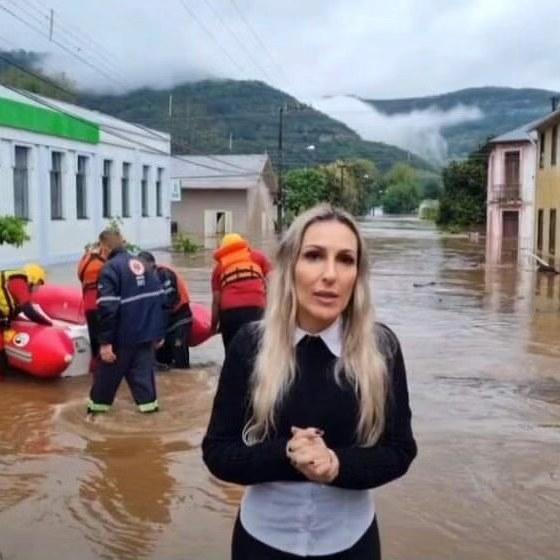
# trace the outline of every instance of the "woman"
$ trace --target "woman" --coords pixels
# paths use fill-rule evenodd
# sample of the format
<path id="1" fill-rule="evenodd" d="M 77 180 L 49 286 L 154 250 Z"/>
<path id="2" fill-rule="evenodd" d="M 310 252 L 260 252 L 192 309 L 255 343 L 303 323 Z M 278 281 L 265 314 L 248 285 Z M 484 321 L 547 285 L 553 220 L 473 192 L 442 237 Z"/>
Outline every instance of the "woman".
<path id="1" fill-rule="evenodd" d="M 380 558 L 379 540 L 373 500 L 368 490 L 404 475 L 417 452 L 413 436 L 404 363 L 397 337 L 385 326 L 375 323 L 368 285 L 369 271 L 365 246 L 354 220 L 346 213 L 322 204 L 297 217 L 279 245 L 271 280 L 268 303 L 263 323 L 245 326 L 234 339 L 226 356 L 203 449 L 204 459 L 212 474 L 225 481 L 247 485 L 235 526 L 232 544 L 232 560 L 276 560 L 302 557 L 350 560 Z"/>

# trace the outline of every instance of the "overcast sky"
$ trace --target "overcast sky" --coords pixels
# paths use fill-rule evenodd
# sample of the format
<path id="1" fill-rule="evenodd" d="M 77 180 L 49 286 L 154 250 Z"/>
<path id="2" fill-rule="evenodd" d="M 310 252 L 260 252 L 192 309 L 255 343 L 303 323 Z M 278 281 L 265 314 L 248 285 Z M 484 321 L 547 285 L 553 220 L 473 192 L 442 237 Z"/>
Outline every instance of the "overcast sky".
<path id="1" fill-rule="evenodd" d="M 240 79 L 261 79 L 306 101 L 325 95 L 353 94 L 369 98 L 392 98 L 442 93 L 466 87 L 490 85 L 560 89 L 560 12 L 556 0 L 281 0 L 49 0 L 0 0 L 0 6 L 8 9 L 35 28 L 49 35 L 48 14 L 51 7 L 55 12 L 53 38 L 96 67 L 96 71 L 65 53 L 62 49 L 2 9 L 0 13 L 0 49 L 19 48 L 52 52 L 51 66 L 90 86 L 119 88 L 149 85 L 163 88 L 186 79 L 210 76 Z M 248 29 L 240 15 L 250 24 Z"/>

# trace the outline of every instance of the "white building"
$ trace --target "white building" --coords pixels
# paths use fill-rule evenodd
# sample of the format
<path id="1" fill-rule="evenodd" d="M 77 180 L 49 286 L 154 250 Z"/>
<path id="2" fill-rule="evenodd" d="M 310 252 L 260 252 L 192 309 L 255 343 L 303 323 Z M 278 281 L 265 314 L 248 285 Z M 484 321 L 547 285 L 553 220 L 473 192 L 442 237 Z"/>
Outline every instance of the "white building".
<path id="1" fill-rule="evenodd" d="M 533 250 L 534 241 L 535 181 L 537 161 L 536 135 L 533 122 L 490 140 L 492 147 L 488 162 L 486 261 L 494 264 L 507 260 L 516 260 L 525 262 Z"/>
<path id="2" fill-rule="evenodd" d="M 274 231 L 275 209 L 273 200 L 277 189 L 277 181 L 268 155 L 251 155 L 181 156 L 173 159 L 171 166 L 171 176 L 175 194 L 172 204 L 172 216 L 178 227 L 179 233 L 186 233 L 210 240 L 231 232 L 256 236 L 266 236 Z"/>
<path id="3" fill-rule="evenodd" d="M 166 247 L 170 242 L 170 190 L 169 185 L 170 135 L 125 122 L 103 114 L 63 102 L 14 91 L 0 86 L 0 215 L 14 215 L 28 220 L 27 232 L 31 239 L 20 248 L 0 245 L 0 269 L 31 261 L 50 264 L 75 260 L 81 255 L 86 244 L 94 241 L 112 217 L 122 218 L 122 230 L 127 240 L 144 248 Z"/>

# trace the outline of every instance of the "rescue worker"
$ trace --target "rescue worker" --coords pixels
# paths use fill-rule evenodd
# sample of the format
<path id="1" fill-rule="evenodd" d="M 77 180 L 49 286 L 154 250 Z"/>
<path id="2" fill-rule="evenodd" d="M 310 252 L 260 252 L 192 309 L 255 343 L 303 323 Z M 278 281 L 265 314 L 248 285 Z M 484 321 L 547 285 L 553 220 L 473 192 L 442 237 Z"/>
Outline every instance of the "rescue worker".
<path id="1" fill-rule="evenodd" d="M 189 303 L 190 298 L 186 281 L 178 272 L 171 267 L 157 263 L 152 253 L 144 251 L 138 254 L 138 258 L 142 260 L 148 269 L 155 270 L 161 283 L 165 296 L 167 313 L 165 339 L 163 346 L 156 351 L 156 359 L 159 367 L 164 366 L 187 370 L 190 366 L 190 360 L 188 343 L 190 339 L 192 327 L 192 314 Z"/>
<path id="2" fill-rule="evenodd" d="M 97 243 L 86 250 L 79 263 L 77 273 L 82 286 L 84 311 L 88 329 L 92 359 L 90 366 L 90 371 L 94 371 L 98 363 L 99 346 L 98 337 L 97 302 L 98 294 L 98 284 L 102 269 L 112 248 L 111 241 L 116 237 L 111 230 L 105 230 L 100 233 Z"/>
<path id="3" fill-rule="evenodd" d="M 212 274 L 211 284 L 213 297 L 212 302 L 212 326 L 213 332 L 220 330 L 226 351 L 230 342 L 240 327 L 246 323 L 261 319 L 266 305 L 266 279 L 271 267 L 270 262 L 264 254 L 251 248 L 246 240 L 236 233 L 232 233 L 224 235 L 219 249 L 215 251 L 214 258 L 217 262 Z"/>
<path id="4" fill-rule="evenodd" d="M 52 322 L 33 307 L 31 296 L 33 290 L 44 283 L 46 279 L 46 272 L 39 264 L 27 264 L 21 269 L 0 271 L 0 378 L 8 371 L 8 361 L 5 349 L 4 333 L 9 329 L 12 320 L 22 313 L 30 320 L 41 325 L 52 326 Z"/>
<path id="5" fill-rule="evenodd" d="M 113 247 L 103 268 L 98 286 L 98 334 L 100 363 L 93 381 L 88 406 L 88 414 L 104 413 L 109 410 L 121 381 L 125 377 L 140 412 L 146 413 L 158 411 L 158 405 L 154 374 L 154 348 L 164 342 L 164 294 L 155 271 L 148 271 L 142 261 L 134 257 L 125 249 L 124 241 L 118 232 L 112 232 L 110 243 Z"/>

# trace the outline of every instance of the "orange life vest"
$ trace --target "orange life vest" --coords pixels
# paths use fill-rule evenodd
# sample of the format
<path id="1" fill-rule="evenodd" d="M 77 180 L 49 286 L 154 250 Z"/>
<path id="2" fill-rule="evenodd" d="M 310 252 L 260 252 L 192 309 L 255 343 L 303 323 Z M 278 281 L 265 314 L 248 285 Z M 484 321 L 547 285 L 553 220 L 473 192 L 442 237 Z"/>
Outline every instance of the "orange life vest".
<path id="1" fill-rule="evenodd" d="M 81 259 L 78 266 L 78 277 L 82 285 L 83 291 L 97 289 L 97 284 L 98 284 L 102 269 L 106 261 L 106 259 L 98 253 L 93 251 L 87 251 Z"/>
<path id="2" fill-rule="evenodd" d="M 175 311 L 185 304 L 189 304 L 190 300 L 190 295 L 188 290 L 188 286 L 186 281 L 173 267 L 166 265 L 162 265 L 158 264 L 157 267 L 163 269 L 170 271 L 175 275 L 176 279 L 177 288 L 179 296 L 179 301 L 173 309 Z"/>
<path id="3" fill-rule="evenodd" d="M 219 263 L 221 268 L 220 275 L 220 282 L 221 288 L 238 281 L 252 279 L 259 279 L 264 281 L 264 275 L 261 267 L 252 258 L 248 243 L 244 240 L 229 244 L 217 250 L 214 254 L 215 260 Z"/>

